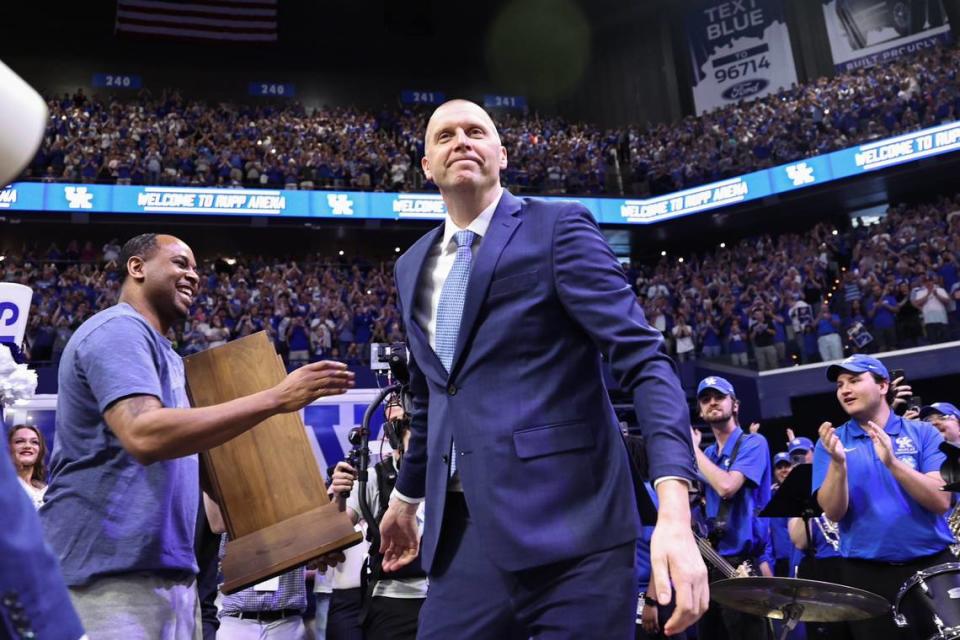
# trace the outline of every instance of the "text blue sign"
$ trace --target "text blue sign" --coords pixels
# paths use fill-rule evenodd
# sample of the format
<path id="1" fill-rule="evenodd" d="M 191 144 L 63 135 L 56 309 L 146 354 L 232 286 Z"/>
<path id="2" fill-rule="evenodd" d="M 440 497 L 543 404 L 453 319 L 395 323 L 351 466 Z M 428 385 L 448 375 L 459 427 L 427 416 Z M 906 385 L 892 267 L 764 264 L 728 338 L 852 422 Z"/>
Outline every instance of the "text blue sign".
<path id="1" fill-rule="evenodd" d="M 526 109 L 527 105 L 526 97 L 522 96 L 490 95 L 484 95 L 484 108 Z"/>
<path id="2" fill-rule="evenodd" d="M 92 86 L 96 88 L 136 89 L 140 89 L 143 85 L 141 76 L 134 74 L 95 73 L 92 79 Z"/>
<path id="3" fill-rule="evenodd" d="M 248 86 L 248 94 L 252 96 L 265 97 L 293 98 L 296 94 L 295 85 L 290 83 L 262 82 L 251 82 Z"/>
<path id="4" fill-rule="evenodd" d="M 422 104 L 439 105 L 445 101 L 445 93 L 437 91 L 428 91 L 406 90 L 401 92 L 401 102 L 404 104 Z"/>

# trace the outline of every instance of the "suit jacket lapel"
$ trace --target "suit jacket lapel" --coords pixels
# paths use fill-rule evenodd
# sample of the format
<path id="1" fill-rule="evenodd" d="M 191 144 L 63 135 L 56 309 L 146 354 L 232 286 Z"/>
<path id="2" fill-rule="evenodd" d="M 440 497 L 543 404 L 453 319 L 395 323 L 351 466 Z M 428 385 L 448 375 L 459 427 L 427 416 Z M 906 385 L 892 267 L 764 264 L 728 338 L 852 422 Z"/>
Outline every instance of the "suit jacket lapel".
<path id="1" fill-rule="evenodd" d="M 416 303 L 417 288 L 426 258 L 432 248 L 441 240 L 445 225 L 441 225 L 426 235 L 410 249 L 406 256 L 409 267 L 397 272 L 397 284 L 402 305 L 403 319 L 411 349 L 415 349 L 415 357 L 424 373 L 433 372 L 436 379 L 445 380 L 447 376 L 442 364 L 434 351 L 430 346 L 423 328 L 418 325 L 413 313 Z"/>
<path id="2" fill-rule="evenodd" d="M 521 209 L 523 202 L 505 190 L 492 218 L 486 234 L 483 238 L 470 273 L 457 341 L 450 373 L 454 372 L 462 355 L 484 300 L 496 265 L 502 252 L 520 223 L 520 219 L 516 215 Z"/>

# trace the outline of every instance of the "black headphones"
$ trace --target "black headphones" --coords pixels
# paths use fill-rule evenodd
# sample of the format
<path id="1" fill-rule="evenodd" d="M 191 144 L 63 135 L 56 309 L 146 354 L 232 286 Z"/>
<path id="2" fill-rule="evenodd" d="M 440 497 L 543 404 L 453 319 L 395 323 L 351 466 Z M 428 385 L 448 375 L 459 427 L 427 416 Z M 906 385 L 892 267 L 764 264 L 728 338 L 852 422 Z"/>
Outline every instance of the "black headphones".
<path id="1" fill-rule="evenodd" d="M 409 394 L 405 389 L 401 389 L 397 394 L 392 394 L 387 401 L 385 408 L 400 406 L 404 413 L 404 417 L 398 420 L 387 420 L 383 425 L 383 432 L 393 450 L 402 450 L 403 444 L 403 436 L 405 432 L 409 427 L 409 417 L 411 409 L 411 400 Z"/>

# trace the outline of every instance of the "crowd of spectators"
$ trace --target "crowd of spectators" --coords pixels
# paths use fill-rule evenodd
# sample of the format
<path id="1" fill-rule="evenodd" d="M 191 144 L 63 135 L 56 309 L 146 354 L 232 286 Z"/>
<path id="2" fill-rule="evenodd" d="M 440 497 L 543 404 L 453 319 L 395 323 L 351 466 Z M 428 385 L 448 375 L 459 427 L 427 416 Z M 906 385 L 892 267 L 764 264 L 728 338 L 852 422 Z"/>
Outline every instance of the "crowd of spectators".
<path id="1" fill-rule="evenodd" d="M 391 262 L 325 260 L 315 256 L 296 261 L 249 256 L 238 260 L 214 258 L 200 261 L 201 289 L 187 322 L 172 328 L 168 336 L 179 353 L 186 356 L 265 329 L 291 368 L 312 361 L 329 358 L 360 366 L 369 364 L 369 343 L 402 341 Z M 95 252 L 91 243 L 70 242 L 63 251 L 54 243 L 44 250 L 29 249 L 20 255 L 8 255 L 0 264 L 0 280 L 19 282 L 31 286 L 35 291 L 26 338 L 26 350 L 32 362 L 57 361 L 74 330 L 92 314 L 117 302 L 121 283 L 117 263 L 121 245 L 114 239 Z"/>
<path id="2" fill-rule="evenodd" d="M 795 86 L 770 96 L 666 124 L 610 129 L 533 114 L 499 113 L 495 115 L 511 164 L 503 175 L 504 184 L 518 193 L 636 195 L 662 194 L 955 119 L 960 106 L 957 77 L 960 53 L 955 47 L 932 48 L 868 69 L 861 69 Z M 303 189 L 341 189 L 402 191 L 429 189 L 419 169 L 427 110 L 400 106 L 372 112 L 354 108 L 305 109 L 301 104 L 267 105 L 207 104 L 170 91 L 156 97 L 144 90 L 134 99 L 88 96 L 82 92 L 49 99 L 50 123 L 41 148 L 22 178 L 48 181 Z"/>
<path id="3" fill-rule="evenodd" d="M 943 342 L 960 336 L 957 302 L 960 298 L 960 272 L 957 265 L 960 248 L 960 195 L 913 207 L 894 206 L 876 224 L 859 224 L 843 232 L 823 223 L 802 234 L 763 235 L 720 247 L 707 255 L 664 256 L 656 266 L 630 270 L 649 322 L 663 332 L 680 362 L 697 357 L 723 359 L 740 366 L 755 366 L 761 370 L 795 364 L 834 360 L 856 352 L 877 352 Z"/>
<path id="4" fill-rule="evenodd" d="M 759 235 L 703 254 L 663 256 L 657 264 L 624 266 L 650 323 L 665 335 L 670 349 L 680 362 L 703 357 L 762 369 L 841 358 L 853 352 L 876 352 L 946 341 L 960 334 L 956 301 L 960 300 L 960 199 L 960 195 L 917 206 L 894 206 L 876 224 L 860 224 L 841 231 L 821 222 L 803 234 Z M 403 340 L 392 275 L 393 259 L 342 260 L 314 255 L 280 258 L 241 256 L 225 260 L 216 256 L 200 260 L 202 287 L 189 319 L 168 335 L 180 353 L 186 355 L 265 329 L 290 367 L 327 357 L 362 366 L 369 363 L 371 343 Z M 71 241 L 66 247 L 28 247 L 0 262 L 0 279 L 30 285 L 36 292 L 25 345 L 33 362 L 57 361 L 72 332 L 90 315 L 117 302 L 119 241 L 113 240 L 98 249 L 90 242 Z"/>

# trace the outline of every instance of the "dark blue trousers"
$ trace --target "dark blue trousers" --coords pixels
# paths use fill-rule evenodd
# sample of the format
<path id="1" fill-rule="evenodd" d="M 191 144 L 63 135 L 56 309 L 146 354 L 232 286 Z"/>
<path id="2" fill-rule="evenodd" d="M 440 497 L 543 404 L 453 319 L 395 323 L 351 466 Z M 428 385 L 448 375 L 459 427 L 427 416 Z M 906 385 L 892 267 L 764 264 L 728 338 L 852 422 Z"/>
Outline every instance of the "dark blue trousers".
<path id="1" fill-rule="evenodd" d="M 439 546 L 432 570 L 427 598 L 420 613 L 418 640 L 490 640 L 525 640 L 532 638 L 539 640 L 602 638 L 609 640 L 632 640 L 635 632 L 636 586 L 635 573 L 635 541 L 607 550 L 569 560 L 515 572 L 501 570 L 488 560 L 461 493 L 450 493 L 447 498 Z"/>

